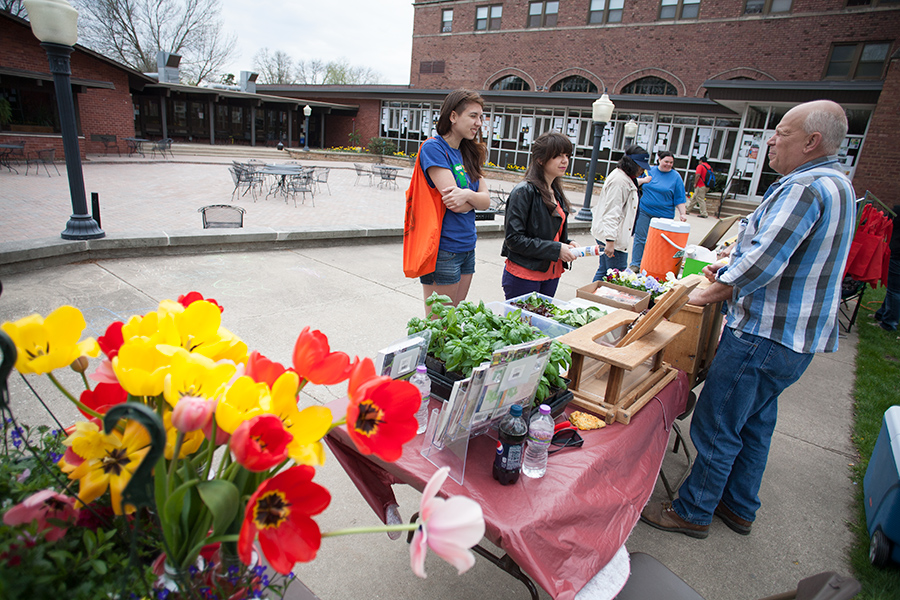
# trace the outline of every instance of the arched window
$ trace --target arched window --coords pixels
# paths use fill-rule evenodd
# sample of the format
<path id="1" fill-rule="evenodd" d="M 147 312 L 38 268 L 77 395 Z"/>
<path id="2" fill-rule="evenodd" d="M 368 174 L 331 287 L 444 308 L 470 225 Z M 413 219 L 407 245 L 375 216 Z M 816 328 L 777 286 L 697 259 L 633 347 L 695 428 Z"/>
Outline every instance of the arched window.
<path id="1" fill-rule="evenodd" d="M 566 92 L 589 93 L 597 93 L 598 89 L 596 85 L 589 80 L 581 76 L 569 76 L 558 81 L 551 86 L 550 92 Z"/>
<path id="2" fill-rule="evenodd" d="M 622 90 L 622 94 L 657 95 L 668 95 L 677 96 L 677 89 L 670 83 L 661 78 L 653 76 L 647 76 L 634 81 L 625 86 Z"/>
<path id="3" fill-rule="evenodd" d="M 490 90 L 501 90 L 522 91 L 526 91 L 530 90 L 530 86 L 526 81 L 519 77 L 514 75 L 510 75 L 494 82 L 491 86 Z"/>

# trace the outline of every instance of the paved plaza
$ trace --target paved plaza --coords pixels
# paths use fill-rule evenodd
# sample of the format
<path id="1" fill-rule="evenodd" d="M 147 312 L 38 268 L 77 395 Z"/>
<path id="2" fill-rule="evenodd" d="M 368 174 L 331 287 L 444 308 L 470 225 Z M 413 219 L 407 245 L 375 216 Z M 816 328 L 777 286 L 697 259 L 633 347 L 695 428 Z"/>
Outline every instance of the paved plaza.
<path id="1" fill-rule="evenodd" d="M 246 230 L 325 230 L 382 229 L 396 232 L 381 243 L 358 244 L 351 233 L 327 243 L 254 252 L 222 252 L 210 247 L 207 253 L 176 256 L 114 256 L 5 275 L 0 300 L 0 322 L 70 303 L 84 310 L 91 335 L 98 335 L 111 320 L 154 308 L 159 301 L 196 289 L 225 305 L 224 325 L 254 348 L 276 360 L 288 363 L 296 334 L 307 324 L 326 333 L 335 349 L 366 357 L 406 334 L 406 321 L 423 313 L 420 284 L 403 277 L 397 231 L 402 227 L 405 191 L 410 169 L 405 167 L 396 190 L 357 185 L 352 163 L 301 160 L 301 164 L 331 166 L 330 187 L 299 206 L 273 197 L 255 202 L 248 195 L 234 202 L 246 209 Z M 737 536 L 716 518 L 706 541 L 662 532 L 638 523 L 626 544 L 629 551 L 644 551 L 658 558 L 709 600 L 748 600 L 791 589 L 801 578 L 826 570 L 849 574 L 846 552 L 852 540 L 846 522 L 854 517 L 849 464 L 855 462 L 850 436 L 856 333 L 842 339 L 839 353 L 816 356 L 806 374 L 781 397 L 779 420 L 761 493 L 763 506 L 750 536 Z M 463 577 L 432 554 L 425 563 L 429 578 L 421 581 L 411 573 L 406 542 L 376 534 L 325 539 L 317 561 L 297 567 L 296 574 L 324 600 L 490 598 L 500 600 L 526 598 L 525 587 L 481 558 Z M 169 161 L 92 157 L 84 166 L 87 191 L 100 193 L 103 227 L 111 239 L 143 232 L 202 232 L 198 207 L 229 202 L 233 187 L 225 158 L 177 156 Z M 67 181 L 51 169 L 52 177 L 0 172 L 0 250 L 55 244 L 69 214 Z M 333 494 L 332 506 L 318 519 L 323 530 L 377 524 L 376 517 L 331 455 L 316 476 Z M 490 301 L 502 298 L 499 232 L 486 231 L 478 238 L 476 273 L 469 299 Z M 563 277 L 557 297 L 566 300 L 593 277 L 596 259 L 579 259 Z M 27 423 L 47 419 L 15 374 L 11 392 L 14 411 Z M 396 488 L 403 518 L 417 511 L 420 494 L 406 486 Z M 343 393 L 345 386 L 304 390 L 303 403 L 325 402 Z M 715 220 L 690 217 L 692 242 L 699 240 Z M 576 224 L 572 237 L 585 244 L 592 243 L 585 224 Z M 683 459 L 667 453 L 666 471 L 683 468 Z M 54 406 L 63 420 L 75 417 L 67 404 Z M 651 501 L 662 500 L 666 492 L 658 482 Z M 569 197 L 579 206 L 581 197 L 573 192 Z M 491 182 L 510 190 L 511 182 Z M 55 397 L 49 388 L 38 386 L 49 397 Z"/>

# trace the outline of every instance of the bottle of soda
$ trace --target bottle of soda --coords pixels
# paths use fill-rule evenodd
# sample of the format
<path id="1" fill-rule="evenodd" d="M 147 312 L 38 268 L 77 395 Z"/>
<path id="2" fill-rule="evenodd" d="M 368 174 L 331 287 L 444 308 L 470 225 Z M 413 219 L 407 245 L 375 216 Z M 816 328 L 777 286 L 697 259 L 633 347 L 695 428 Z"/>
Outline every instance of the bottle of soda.
<path id="1" fill-rule="evenodd" d="M 502 419 L 499 426 L 499 440 L 492 470 L 494 479 L 499 481 L 503 485 L 514 484 L 519 478 L 523 456 L 524 444 L 528 434 L 528 424 L 522 416 L 522 405 L 514 405 L 507 416 Z"/>
<path id="2" fill-rule="evenodd" d="M 538 413 L 533 416 L 530 423 L 528 437 L 523 461 L 522 472 L 526 477 L 539 478 L 545 475 L 549 448 L 554 431 L 554 423 L 550 414 L 552 409 L 547 404 L 541 404 Z"/>
<path id="3" fill-rule="evenodd" d="M 418 365 L 416 371 L 410 379 L 410 383 L 416 386 L 420 392 L 421 403 L 416 415 L 418 425 L 416 434 L 424 433 L 427 427 L 431 385 L 431 380 L 427 373 L 427 367 L 424 365 Z"/>

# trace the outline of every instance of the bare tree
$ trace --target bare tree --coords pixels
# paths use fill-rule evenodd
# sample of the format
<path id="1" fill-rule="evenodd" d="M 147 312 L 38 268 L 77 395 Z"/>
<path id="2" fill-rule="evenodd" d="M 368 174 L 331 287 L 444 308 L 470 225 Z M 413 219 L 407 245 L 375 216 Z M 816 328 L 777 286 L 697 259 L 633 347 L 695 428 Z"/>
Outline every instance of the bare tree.
<path id="1" fill-rule="evenodd" d="M 257 52 L 254 58 L 254 69 L 259 72 L 262 80 L 260 83 L 271 84 L 291 84 L 296 83 L 293 60 L 288 54 L 280 50 L 270 53 L 269 48 L 263 48 Z"/>
<path id="2" fill-rule="evenodd" d="M 323 83 L 326 70 L 326 64 L 322 61 L 318 59 L 312 59 L 308 61 L 299 60 L 297 64 L 297 78 L 301 84 L 318 84 Z"/>
<path id="3" fill-rule="evenodd" d="M 22 0 L 0 0 L 0 11 L 4 11 L 10 13 L 15 16 L 24 17 L 26 16 L 26 12 Z"/>
<path id="4" fill-rule="evenodd" d="M 326 65 L 326 69 L 323 84 L 344 85 L 372 84 L 380 82 L 380 74 L 368 67 L 356 66 L 351 66 L 345 58 L 335 61 L 331 61 Z"/>
<path id="5" fill-rule="evenodd" d="M 79 24 L 81 43 L 142 72 L 155 72 L 157 51 L 162 50 L 182 56 L 181 71 L 190 82 L 196 84 L 213 78 L 232 55 L 237 36 L 224 34 L 222 28 L 220 0 L 74 0 L 80 14 Z"/>

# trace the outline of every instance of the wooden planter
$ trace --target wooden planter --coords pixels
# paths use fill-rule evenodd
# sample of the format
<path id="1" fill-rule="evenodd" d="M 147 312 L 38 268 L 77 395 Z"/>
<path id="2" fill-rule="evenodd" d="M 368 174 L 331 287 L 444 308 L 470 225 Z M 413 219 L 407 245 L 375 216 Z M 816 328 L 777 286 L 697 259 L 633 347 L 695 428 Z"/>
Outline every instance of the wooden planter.
<path id="1" fill-rule="evenodd" d="M 721 312 L 722 302 L 701 307 L 687 304 L 669 319 L 673 322 L 684 325 L 686 329 L 666 348 L 663 360 L 689 375 L 689 388 L 704 380 L 715 354 L 722 329 L 723 317 Z"/>

